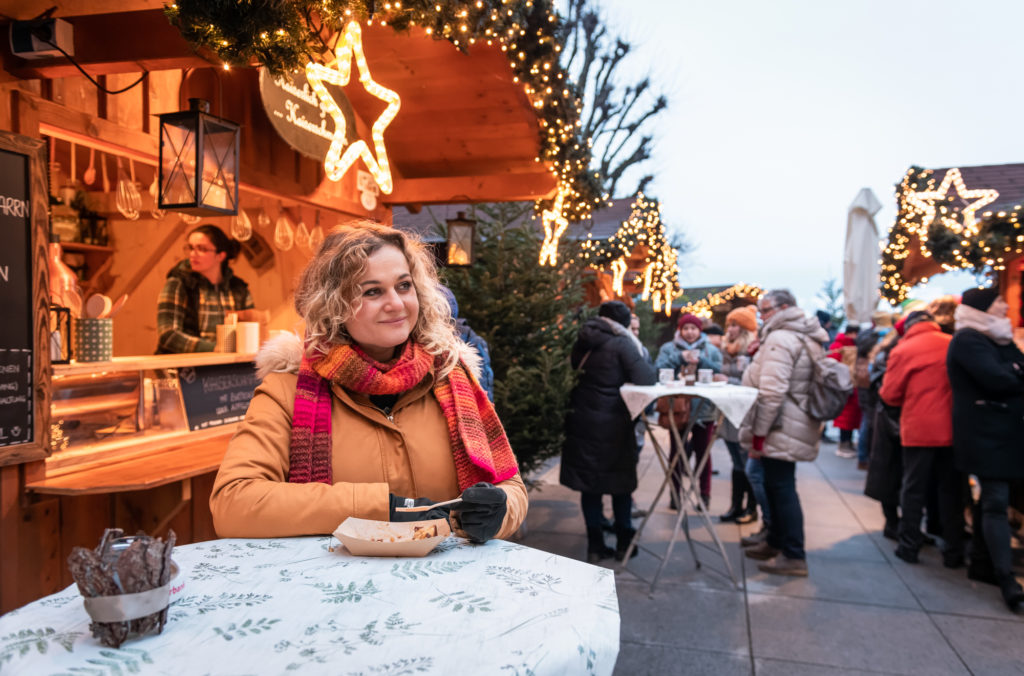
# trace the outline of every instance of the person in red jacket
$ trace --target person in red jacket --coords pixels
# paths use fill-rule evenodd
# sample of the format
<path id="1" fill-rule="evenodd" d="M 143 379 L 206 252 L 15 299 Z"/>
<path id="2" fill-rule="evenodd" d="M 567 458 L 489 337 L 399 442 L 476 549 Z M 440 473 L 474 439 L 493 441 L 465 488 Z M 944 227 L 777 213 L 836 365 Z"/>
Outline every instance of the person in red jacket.
<path id="1" fill-rule="evenodd" d="M 853 431 L 860 428 L 862 415 L 856 391 L 854 390 L 841 413 L 832 422 L 833 426 L 839 430 L 839 443 L 836 451 L 836 455 L 843 458 L 851 458 L 856 457 L 857 453 L 852 441 Z M 828 356 L 847 365 L 851 370 L 851 377 L 856 357 L 856 338 L 860 328 L 855 324 L 848 324 L 842 333 L 838 334 L 829 347 Z"/>
<path id="2" fill-rule="evenodd" d="M 943 332 L 930 313 L 916 310 L 908 315 L 904 324 L 904 336 L 889 355 L 887 368 L 879 394 L 885 404 L 901 407 L 900 437 L 903 448 L 903 477 L 900 499 L 902 511 L 895 556 L 909 563 L 916 563 L 923 538 L 920 527 L 929 486 L 933 476 L 937 483 L 940 518 L 943 531 L 943 564 L 953 569 L 964 565 L 963 510 L 960 493 L 962 478 L 953 465 L 952 392 L 946 366 L 946 359 L 951 336 Z"/>

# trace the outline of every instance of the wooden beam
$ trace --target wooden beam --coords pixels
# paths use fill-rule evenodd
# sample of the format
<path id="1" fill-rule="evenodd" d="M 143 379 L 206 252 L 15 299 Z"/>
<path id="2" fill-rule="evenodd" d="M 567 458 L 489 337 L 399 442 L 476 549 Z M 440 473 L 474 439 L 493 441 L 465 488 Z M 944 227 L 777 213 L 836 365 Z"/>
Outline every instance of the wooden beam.
<path id="1" fill-rule="evenodd" d="M 214 65 L 192 49 L 175 27 L 170 24 L 161 10 L 92 14 L 68 18 L 73 25 L 75 61 L 94 77 L 104 74 L 204 67 Z M 52 79 L 78 75 L 79 71 L 64 57 L 36 60 L 27 60 L 12 55 L 8 40 L 2 40 L 0 46 L 5 70 L 22 79 Z"/>
<path id="2" fill-rule="evenodd" d="M 161 10 L 165 0 L 20 0 L 4 10 L 6 15 L 15 20 L 27 20 L 35 18 L 52 7 L 56 8 L 54 17 L 64 18 L 81 15 L 117 12 L 131 12 L 145 10 Z"/>
<path id="3" fill-rule="evenodd" d="M 390 205 L 413 204 L 430 204 L 460 202 L 516 201 L 549 198 L 555 194 L 556 178 L 546 171 L 528 174 L 518 174 L 422 178 L 407 178 L 396 185 L 393 194 L 382 197 L 382 201 Z"/>

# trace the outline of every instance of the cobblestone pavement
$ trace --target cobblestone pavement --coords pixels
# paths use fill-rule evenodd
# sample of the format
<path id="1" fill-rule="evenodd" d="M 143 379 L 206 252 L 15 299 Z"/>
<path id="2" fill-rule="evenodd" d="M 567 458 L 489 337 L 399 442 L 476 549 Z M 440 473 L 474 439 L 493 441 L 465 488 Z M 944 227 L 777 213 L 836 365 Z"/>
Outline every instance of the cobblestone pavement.
<path id="1" fill-rule="evenodd" d="M 799 463 L 797 484 L 804 512 L 809 577 L 793 578 L 760 573 L 753 560 L 742 557 L 738 538 L 758 529 L 757 524 L 739 526 L 714 522 L 739 580 L 739 589 L 726 577 L 720 556 L 698 546 L 703 567 L 697 570 L 685 541 L 680 538 L 652 596 L 642 577 L 649 580 L 659 561 L 651 554 L 666 551 L 673 518 L 664 495 L 644 533 L 640 554 L 616 575 L 621 614 L 620 651 L 614 674 L 784 674 L 788 676 L 847 674 L 1024 674 L 1024 616 L 1010 614 L 995 587 L 967 580 L 964 569 L 946 570 L 936 547 L 924 547 L 919 565 L 906 564 L 893 556 L 894 543 L 881 537 L 883 521 L 878 503 L 862 495 L 864 473 L 856 469 L 856 460 L 837 458 L 834 444 L 824 443 L 816 463 Z M 572 558 L 585 559 L 586 542 L 577 493 L 559 485 L 556 463 L 538 475 L 521 543 Z M 720 440 L 713 449 L 713 466 L 721 472 L 713 478 L 711 513 L 718 516 L 728 508 L 731 463 Z M 640 459 L 640 485 L 634 497 L 641 508 L 648 508 L 664 475 L 649 442 Z M 694 516 L 689 517 L 694 540 L 710 545 L 711 539 Z M 1015 549 L 1017 564 L 1024 563 L 1024 550 Z"/>

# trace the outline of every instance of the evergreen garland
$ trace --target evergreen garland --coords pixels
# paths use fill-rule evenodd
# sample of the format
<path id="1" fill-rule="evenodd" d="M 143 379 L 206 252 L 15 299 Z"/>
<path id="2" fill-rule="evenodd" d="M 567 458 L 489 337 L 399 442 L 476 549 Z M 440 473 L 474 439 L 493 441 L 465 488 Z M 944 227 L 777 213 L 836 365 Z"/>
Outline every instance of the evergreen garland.
<path id="1" fill-rule="evenodd" d="M 965 232 L 958 233 L 951 229 L 937 216 L 927 229 L 925 237 L 916 237 L 922 248 L 922 254 L 932 259 L 945 270 L 970 269 L 979 274 L 1005 269 L 1006 258 L 1021 255 L 1024 239 L 1020 223 L 1021 206 L 1017 205 L 1012 210 L 987 212 L 976 215 L 978 226 L 976 235 Z M 934 190 L 936 181 L 932 171 L 912 165 L 896 188 L 899 209 L 895 222 L 889 231 L 889 240 L 881 256 L 881 295 L 893 305 L 899 304 L 908 297 L 912 285 L 903 276 L 904 263 L 910 253 L 908 248 L 914 240 L 914 234 L 923 231 L 925 212 L 907 199 L 908 193 Z M 949 194 L 943 202 L 934 202 L 937 212 L 946 218 L 962 223 L 962 213 L 955 194 Z"/>

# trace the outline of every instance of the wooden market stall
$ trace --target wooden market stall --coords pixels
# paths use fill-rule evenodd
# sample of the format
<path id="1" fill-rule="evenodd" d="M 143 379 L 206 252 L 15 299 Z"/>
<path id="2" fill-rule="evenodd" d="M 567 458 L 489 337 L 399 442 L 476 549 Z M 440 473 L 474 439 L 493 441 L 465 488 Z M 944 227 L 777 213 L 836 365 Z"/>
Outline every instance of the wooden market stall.
<path id="1" fill-rule="evenodd" d="M 1024 202 L 1024 163 L 929 169 L 910 167 L 897 187 L 898 213 L 882 256 L 881 273 L 881 290 L 884 298 L 894 304 L 904 301 L 915 285 L 945 271 L 967 269 L 980 273 L 988 272 L 1009 304 L 1009 315 L 1017 334 L 1017 342 L 1024 345 L 1024 296 L 1021 289 L 1024 276 L 1024 230 L 1021 226 L 1021 213 Z"/>
<path id="2" fill-rule="evenodd" d="M 186 109 L 189 98 L 208 99 L 214 114 L 242 125 L 238 170 L 240 214 L 203 218 L 229 232 L 252 230 L 234 269 L 248 283 L 268 330 L 295 330 L 297 318 L 289 302 L 294 282 L 311 252 L 310 234 L 358 217 L 390 223 L 392 206 L 460 202 L 550 199 L 559 181 L 555 157 L 544 141 L 548 125 L 545 106 L 511 66 L 504 42 L 480 41 L 461 51 L 417 26 L 402 34 L 379 23 L 362 26 L 362 50 L 376 80 L 401 97 L 401 109 L 382 132 L 390 167 L 389 186 L 362 161 L 331 181 L 321 153 L 339 137 L 321 124 L 325 108 L 306 90 L 248 68 L 226 68 L 211 50 L 193 48 L 164 15 L 161 1 L 58 0 L 54 16 L 72 25 L 74 62 L 97 80 L 97 88 L 65 57 L 28 58 L 0 39 L 0 158 L 20 163 L 1 180 L 0 222 L 6 233 L 20 233 L 0 256 L 0 291 L 22 310 L 0 350 L 0 396 L 9 384 L 21 409 L 0 421 L 0 614 L 71 582 L 65 562 L 74 545 L 93 546 L 107 525 L 159 535 L 173 527 L 181 543 L 215 538 L 207 504 L 215 472 L 240 415 L 196 422 L 187 391 L 210 369 L 251 394 L 251 354 L 217 353 L 151 356 L 156 345 L 155 302 L 167 272 L 181 257 L 180 250 L 192 225 L 174 210 L 161 213 L 156 202 L 160 135 L 157 115 Z M 58 212 L 65 216 L 75 203 L 78 228 L 58 233 L 58 255 L 78 273 L 82 292 L 128 298 L 115 323 L 112 361 L 51 364 L 51 327 L 47 250 Z M 375 139 L 384 106 L 361 82 L 332 90 L 335 100 L 346 101 L 344 143 Z M 13 9 L 12 20 L 33 20 L 55 3 L 27 0 Z M 134 191 L 137 200 L 126 216 L 122 191 Z M 71 189 L 72 203 L 59 202 L 60 188 Z"/>

